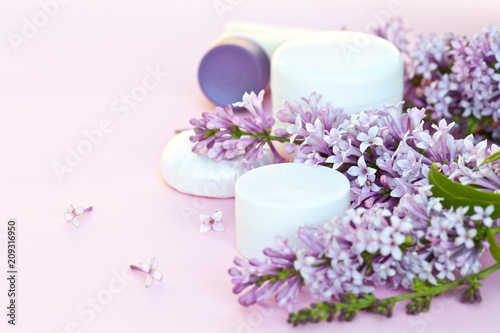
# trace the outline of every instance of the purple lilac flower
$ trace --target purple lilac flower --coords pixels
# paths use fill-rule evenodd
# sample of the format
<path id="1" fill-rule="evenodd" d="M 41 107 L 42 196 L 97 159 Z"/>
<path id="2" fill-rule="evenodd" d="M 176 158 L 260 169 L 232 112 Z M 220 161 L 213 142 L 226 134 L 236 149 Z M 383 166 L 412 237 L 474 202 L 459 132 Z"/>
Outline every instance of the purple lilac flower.
<path id="1" fill-rule="evenodd" d="M 294 136 L 293 142 L 296 152 L 295 162 L 317 164 L 335 167 L 349 177 L 352 189 L 351 198 L 353 209 L 348 210 L 343 218 L 335 218 L 321 226 L 307 226 L 299 230 L 297 236 L 306 246 L 296 251 L 281 240 L 277 248 L 264 250 L 268 258 L 263 261 L 237 259 L 235 263 L 239 268 L 231 268 L 235 293 L 246 291 L 239 301 L 245 305 L 265 302 L 274 293 L 278 304 L 292 307 L 303 284 L 314 297 L 327 300 L 349 292 L 356 295 L 370 292 L 376 284 L 410 289 L 416 278 L 427 283 L 436 284 L 438 279 L 454 280 L 457 273 L 465 275 L 480 269 L 479 257 L 487 246 L 485 228 L 499 225 L 499 220 L 491 221 L 492 208 L 471 207 L 476 214 L 471 217 L 465 215 L 469 208 L 444 209 L 437 198 L 432 197 L 427 177 L 430 166 L 433 162 L 451 179 L 466 184 L 473 183 L 484 191 L 498 191 L 500 187 L 500 160 L 481 165 L 487 156 L 500 151 L 500 147 L 494 144 L 489 147 L 485 141 L 475 144 L 472 135 L 456 141 L 450 133 L 455 125 L 443 119 L 429 129 L 422 128 L 426 110 L 414 108 L 401 115 L 397 106 L 363 112 L 348 117 L 328 105 L 319 104 L 320 97 L 313 93 L 310 99 L 305 101 L 309 108 L 304 109 L 296 102 L 286 102 L 284 110 L 278 112 L 279 119 L 294 126 L 287 131 Z"/>
<path id="2" fill-rule="evenodd" d="M 290 144 L 295 148 L 293 141 L 305 142 L 313 145 L 318 148 L 316 152 L 320 154 L 328 152 L 329 148 L 328 143 L 324 141 L 324 136 L 330 134 L 334 136 L 329 139 L 335 141 L 335 136 L 331 131 L 350 117 L 344 114 L 342 109 L 335 108 L 330 104 L 324 103 L 318 104 L 322 96 L 312 92 L 309 99 L 303 98 L 303 100 L 310 108 L 304 111 L 301 106 L 297 101 L 284 101 L 284 110 L 278 111 L 277 118 L 284 123 L 290 124 L 287 129 L 288 133 L 293 136 L 293 140 L 290 140 Z M 299 152 L 305 162 L 308 158 L 307 156 L 309 152 L 304 150 Z"/>
<path id="3" fill-rule="evenodd" d="M 408 193 L 417 193 L 419 187 L 428 185 L 427 176 L 431 163 L 436 163 L 444 174 L 464 184 L 474 183 L 487 191 L 494 191 L 500 187 L 500 179 L 490 166 L 483 166 L 478 170 L 474 170 L 488 155 L 500 150 L 494 143 L 489 149 L 485 140 L 475 144 L 472 136 L 457 141 L 451 134 L 456 123 L 442 119 L 428 129 L 424 129 L 425 109 L 412 108 L 402 115 L 399 110 L 400 106 L 388 106 L 378 110 L 368 110 L 348 117 L 330 105 L 320 103 L 320 96 L 313 93 L 309 99 L 304 99 L 308 108 L 302 108 L 298 103 L 291 101 L 285 102 L 284 109 L 276 113 L 281 122 L 288 124 L 288 133 L 292 135 L 296 154 L 294 162 L 328 166 L 343 172 L 351 181 L 351 200 L 353 208 L 362 206 L 369 208 L 380 203 L 390 210 L 396 205 L 401 197 Z"/>
<path id="4" fill-rule="evenodd" d="M 491 217 L 490 217 L 494 210 L 494 206 L 493 205 L 489 205 L 489 206 L 485 208 L 481 207 L 478 206 L 474 207 L 475 214 L 471 216 L 472 221 L 473 220 L 482 221 L 483 224 L 488 227 L 491 227 L 493 221 Z"/>
<path id="5" fill-rule="evenodd" d="M 460 207 L 456 209 L 446 210 L 439 203 L 440 199 L 432 197 L 429 187 L 421 187 L 417 195 L 408 195 L 402 198 L 400 205 L 395 209 L 394 214 L 411 218 L 415 238 L 418 239 L 416 248 L 411 252 L 413 257 L 425 260 L 428 264 L 426 277 L 428 281 L 446 278 L 453 281 L 455 277 L 454 272 L 458 268 L 462 276 L 479 271 L 481 265 L 479 258 L 487 246 L 482 231 L 491 226 L 496 226 L 500 225 L 500 219 L 485 223 L 476 216 L 466 216 L 469 207 Z M 408 277 L 413 273 L 420 277 L 420 268 L 416 269 L 412 268 L 412 261 L 408 258 L 399 269 L 403 271 L 409 271 Z M 408 288 L 412 282 L 409 277 L 400 281 L 403 287 Z M 474 207 L 474 211 L 479 211 L 478 207 Z M 488 208 L 488 217 L 492 210 Z"/>
<path id="6" fill-rule="evenodd" d="M 493 207 L 463 207 L 444 209 L 440 199 L 432 197 L 427 177 L 432 162 L 449 178 L 463 184 L 473 184 L 481 190 L 500 193 L 500 160 L 481 165 L 487 157 L 500 151 L 499 145 L 477 140 L 472 135 L 456 140 L 453 135 L 473 130 L 471 123 L 495 138 L 500 132 L 497 127 L 500 73 L 500 46 L 498 28 L 489 28 L 469 39 L 448 34 L 438 37 L 420 37 L 406 69 L 405 95 L 409 104 L 420 108 L 409 108 L 406 114 L 400 115 L 400 105 L 365 111 L 349 117 L 329 104 L 320 103 L 321 96 L 314 93 L 305 102 L 305 109 L 297 101 L 287 101 L 277 116 L 288 128 L 275 130 L 289 139 L 288 150 L 297 153 L 294 162 L 329 166 L 342 172 L 350 179 L 352 208 L 341 218 L 335 218 L 321 226 L 305 226 L 296 233 L 306 246 L 298 250 L 283 246 L 287 241 L 279 241 L 277 249 L 266 249 L 267 260 L 234 261 L 238 267 L 230 270 L 237 293 L 247 290 L 239 301 L 246 305 L 263 302 L 274 294 L 280 305 L 293 306 L 302 284 L 315 297 L 325 300 L 337 298 L 346 293 L 361 295 L 380 285 L 410 289 L 417 278 L 427 284 L 437 284 L 439 280 L 453 281 L 459 277 L 478 272 L 481 266 L 479 258 L 489 245 L 485 238 L 487 228 L 500 226 L 500 219 L 492 220 Z"/>
<path id="7" fill-rule="evenodd" d="M 377 170 L 373 168 L 367 166 L 363 156 L 362 156 L 358 159 L 357 163 L 358 162 L 357 166 L 353 166 L 348 169 L 347 173 L 352 176 L 357 177 L 356 181 L 359 185 L 364 187 L 369 181 L 370 185 L 373 182 L 369 180 L 372 179 L 375 174 Z"/>
<path id="8" fill-rule="evenodd" d="M 264 302 L 274 294 L 276 302 L 281 306 L 285 306 L 291 311 L 293 304 L 297 301 L 297 297 L 302 285 L 303 279 L 294 268 L 294 262 L 296 258 L 295 249 L 289 245 L 287 240 L 278 239 L 275 248 L 265 248 L 264 253 L 267 257 L 267 261 L 263 261 L 256 259 L 247 260 L 238 257 L 233 260 L 236 267 L 230 268 L 228 272 L 232 277 L 232 281 L 234 285 L 233 292 L 239 294 L 245 292 L 238 300 L 242 306 L 247 306 Z"/>
<path id="9" fill-rule="evenodd" d="M 221 222 L 222 216 L 222 212 L 220 211 L 216 211 L 215 213 L 210 216 L 205 214 L 200 214 L 200 216 L 199 217 L 202 223 L 200 226 L 200 233 L 205 233 L 211 230 L 218 231 L 224 231 L 224 227 Z"/>
<path id="10" fill-rule="evenodd" d="M 484 29 L 479 33 L 475 34 L 465 45 L 459 44 L 454 44 L 454 54 L 458 60 L 451 70 L 459 75 L 464 72 L 463 80 L 459 80 L 461 89 L 465 98 L 461 105 L 465 110 L 464 115 L 469 116 L 472 111 L 473 116 L 479 119 L 484 116 L 491 117 L 493 121 L 497 121 L 500 114 L 500 91 L 499 87 L 500 75 L 500 33 L 498 27 Z"/>
<path id="11" fill-rule="evenodd" d="M 408 53 L 408 46 L 409 42 L 407 38 L 406 34 L 409 30 L 404 27 L 402 19 L 396 17 L 385 21 L 383 25 L 379 25 L 372 33 L 382 38 L 386 39 L 392 43 L 398 48 L 401 53 L 406 54 Z"/>
<path id="12" fill-rule="evenodd" d="M 498 26 L 484 29 L 470 38 L 448 34 L 441 35 L 419 36 L 414 48 L 409 54 L 409 60 L 406 65 L 404 98 L 407 106 L 425 107 L 430 118 L 436 122 L 443 118 L 457 121 L 453 134 L 460 137 L 465 133 L 478 133 L 477 138 L 488 137 L 497 141 L 500 137 L 499 117 L 500 111 L 500 34 Z"/>
<path id="13" fill-rule="evenodd" d="M 407 62 L 405 70 L 405 85 L 404 98 L 408 106 L 425 107 L 429 107 L 430 105 L 428 98 L 432 99 L 434 97 L 442 100 L 449 92 L 447 85 L 436 85 L 432 88 L 440 90 L 436 97 L 432 95 L 434 90 L 428 90 L 432 83 L 441 80 L 445 75 L 450 73 L 450 67 L 454 60 L 453 54 L 450 53 L 452 43 L 457 39 L 453 34 L 445 34 L 438 36 L 433 34 L 429 36 L 418 35 L 414 49 L 409 54 L 410 60 Z M 442 118 L 443 112 L 447 112 L 447 106 L 452 102 L 447 100 L 447 102 L 436 109 L 429 108 L 433 111 L 431 117 L 438 120 Z M 447 77 L 443 78 L 446 82 Z"/>
<path id="14" fill-rule="evenodd" d="M 257 96 L 253 91 L 249 94 L 245 93 L 242 102 L 236 103 L 233 106 L 244 107 L 249 111 L 252 116 L 243 118 L 235 117 L 231 105 L 228 105 L 224 108 L 217 106 L 214 113 L 202 113 L 202 119 L 191 119 L 190 123 L 194 127 L 195 135 L 190 137 L 191 142 L 197 142 L 193 148 L 193 152 L 204 153 L 209 157 L 217 161 L 224 159 L 232 160 L 241 153 L 244 152 L 245 165 L 251 167 L 254 161 L 262 157 L 264 147 L 267 144 L 273 153 L 276 163 L 282 162 L 283 158 L 278 154 L 270 139 L 272 128 L 275 122 L 274 118 L 266 118 L 262 105 L 265 91 L 261 91 Z"/>
<path id="15" fill-rule="evenodd" d="M 228 270 L 233 279 L 235 294 L 246 290 L 239 302 L 246 306 L 257 303 L 263 303 L 274 294 L 279 305 L 287 305 L 289 310 L 297 300 L 301 286 L 307 289 L 313 297 L 323 300 L 337 299 L 347 293 L 362 295 L 373 291 L 374 286 L 385 285 L 395 288 L 411 289 L 416 277 L 423 282 L 436 285 L 438 280 L 454 281 L 458 273 L 462 276 L 478 272 L 481 266 L 479 259 L 486 248 L 485 227 L 500 225 L 500 219 L 485 223 L 480 218 L 489 217 L 493 211 L 490 207 L 482 210 L 474 208 L 478 215 L 466 216 L 468 207 L 448 210 L 443 208 L 439 199 L 431 196 L 430 186 L 421 186 L 416 194 L 405 194 L 392 212 L 380 205 L 375 205 L 371 209 L 359 208 L 348 210 L 342 218 L 336 217 L 322 225 L 311 225 L 300 228 L 297 235 L 304 244 L 303 248 L 296 250 L 288 246 L 286 242 L 280 239 L 275 249 L 265 249 L 267 259 L 263 261 L 252 259 L 248 261 L 240 258 L 235 259 L 236 268 Z"/>
<path id="16" fill-rule="evenodd" d="M 157 268 L 159 264 L 159 260 L 155 258 L 151 258 L 151 262 L 141 262 L 139 266 L 133 265 L 129 265 L 132 270 L 140 271 L 146 274 L 145 287 L 147 287 L 151 286 L 154 280 L 162 281 L 163 275 Z"/>

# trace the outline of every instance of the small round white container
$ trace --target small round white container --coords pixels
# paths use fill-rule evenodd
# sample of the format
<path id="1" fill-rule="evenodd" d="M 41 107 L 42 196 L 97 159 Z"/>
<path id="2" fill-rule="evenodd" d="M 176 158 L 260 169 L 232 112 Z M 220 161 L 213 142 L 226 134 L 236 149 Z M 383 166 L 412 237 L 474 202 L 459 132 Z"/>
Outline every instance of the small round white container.
<path id="1" fill-rule="evenodd" d="M 401 54 L 393 44 L 386 40 L 376 36 L 360 32 L 344 31 L 330 31 L 328 32 L 316 32 L 299 36 L 289 40 L 281 45 L 276 51 L 272 59 L 271 68 L 271 84 L 273 111 L 275 113 L 283 107 L 283 101 L 291 99 L 301 102 L 302 97 L 308 97 L 314 91 L 323 96 L 321 101 L 332 103 L 334 107 L 343 108 L 346 113 L 350 114 L 384 105 L 400 103 L 403 97 L 403 62 Z"/>
<path id="2" fill-rule="evenodd" d="M 350 203 L 350 185 L 348 179 L 338 171 L 322 166 L 315 167 L 298 163 L 286 163 L 260 167 L 245 174 L 238 179 L 235 186 L 235 205 L 236 241 L 239 252 L 246 258 L 264 258 L 262 251 L 267 247 L 273 247 L 277 236 L 288 238 L 296 245 L 300 246 L 300 242 L 294 238 L 299 227 L 309 224 L 322 224 L 337 215 L 342 216 L 348 208 Z"/>

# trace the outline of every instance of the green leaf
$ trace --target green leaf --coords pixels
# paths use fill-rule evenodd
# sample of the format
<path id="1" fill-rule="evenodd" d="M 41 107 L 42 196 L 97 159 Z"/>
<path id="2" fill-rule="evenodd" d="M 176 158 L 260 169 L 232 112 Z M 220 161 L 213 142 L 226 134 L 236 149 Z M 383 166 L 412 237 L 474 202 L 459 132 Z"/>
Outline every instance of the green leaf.
<path id="1" fill-rule="evenodd" d="M 487 237 L 488 241 L 490 244 L 490 252 L 494 258 L 497 262 L 500 262 L 500 245 L 499 247 L 497 240 L 496 242 L 495 234 L 500 233 L 500 227 L 496 227 L 494 228 L 490 228 L 487 232 Z"/>
<path id="2" fill-rule="evenodd" d="M 500 193 L 495 193 L 478 190 L 471 186 L 461 184 L 454 182 L 439 172 L 437 166 L 433 164 L 429 172 L 429 184 L 433 185 L 432 192 L 435 197 L 443 198 L 442 205 L 447 208 L 470 207 L 470 208 L 467 214 L 471 216 L 474 212 L 472 207 L 479 206 L 485 208 L 490 205 L 494 205 L 494 211 L 491 216 L 492 219 L 500 218 Z"/>
<path id="3" fill-rule="evenodd" d="M 496 152 L 498 153 L 495 153 L 486 158 L 479 166 L 480 167 L 485 164 L 500 159 L 500 152 Z"/>

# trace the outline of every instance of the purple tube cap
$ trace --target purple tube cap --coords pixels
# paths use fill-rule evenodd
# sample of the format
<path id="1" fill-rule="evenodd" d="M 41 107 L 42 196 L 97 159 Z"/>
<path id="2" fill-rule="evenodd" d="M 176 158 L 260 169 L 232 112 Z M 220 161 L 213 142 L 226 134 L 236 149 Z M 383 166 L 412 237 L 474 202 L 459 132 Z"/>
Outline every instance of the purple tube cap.
<path id="1" fill-rule="evenodd" d="M 207 98 L 217 105 L 223 106 L 241 101 L 242 97 L 244 93 L 253 91 L 257 94 L 268 86 L 270 77 L 270 61 L 264 50 L 256 43 L 245 38 L 237 37 L 222 40 L 203 57 L 199 67 L 198 76 L 200 87 Z"/>

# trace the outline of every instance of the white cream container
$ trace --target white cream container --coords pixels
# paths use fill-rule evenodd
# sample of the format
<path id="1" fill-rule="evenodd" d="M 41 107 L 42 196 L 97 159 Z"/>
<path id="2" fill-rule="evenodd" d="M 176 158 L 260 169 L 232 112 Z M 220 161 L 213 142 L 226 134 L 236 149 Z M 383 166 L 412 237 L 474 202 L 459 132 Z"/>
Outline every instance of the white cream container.
<path id="1" fill-rule="evenodd" d="M 321 224 L 329 220 L 334 216 L 342 216 L 348 208 L 350 203 L 350 184 L 347 178 L 338 171 L 322 166 L 315 167 L 299 163 L 285 163 L 260 167 L 245 174 L 238 179 L 235 186 L 235 205 L 236 241 L 239 252 L 246 258 L 264 258 L 262 251 L 267 247 L 273 247 L 277 236 L 288 238 L 296 245 L 300 246 L 301 242 L 294 238 L 299 227 L 308 224 Z"/>
<path id="2" fill-rule="evenodd" d="M 332 103 L 334 107 L 343 108 L 348 115 L 365 110 L 371 107 L 376 108 L 384 105 L 400 103 L 403 97 L 403 61 L 400 53 L 395 46 L 388 41 L 379 37 L 361 32 L 343 31 L 332 31 L 328 32 L 316 32 L 293 38 L 282 44 L 273 55 L 271 66 L 271 84 L 273 113 L 283 108 L 283 101 L 291 99 L 301 102 L 302 97 L 308 98 L 313 91 L 323 96 L 321 101 Z"/>

